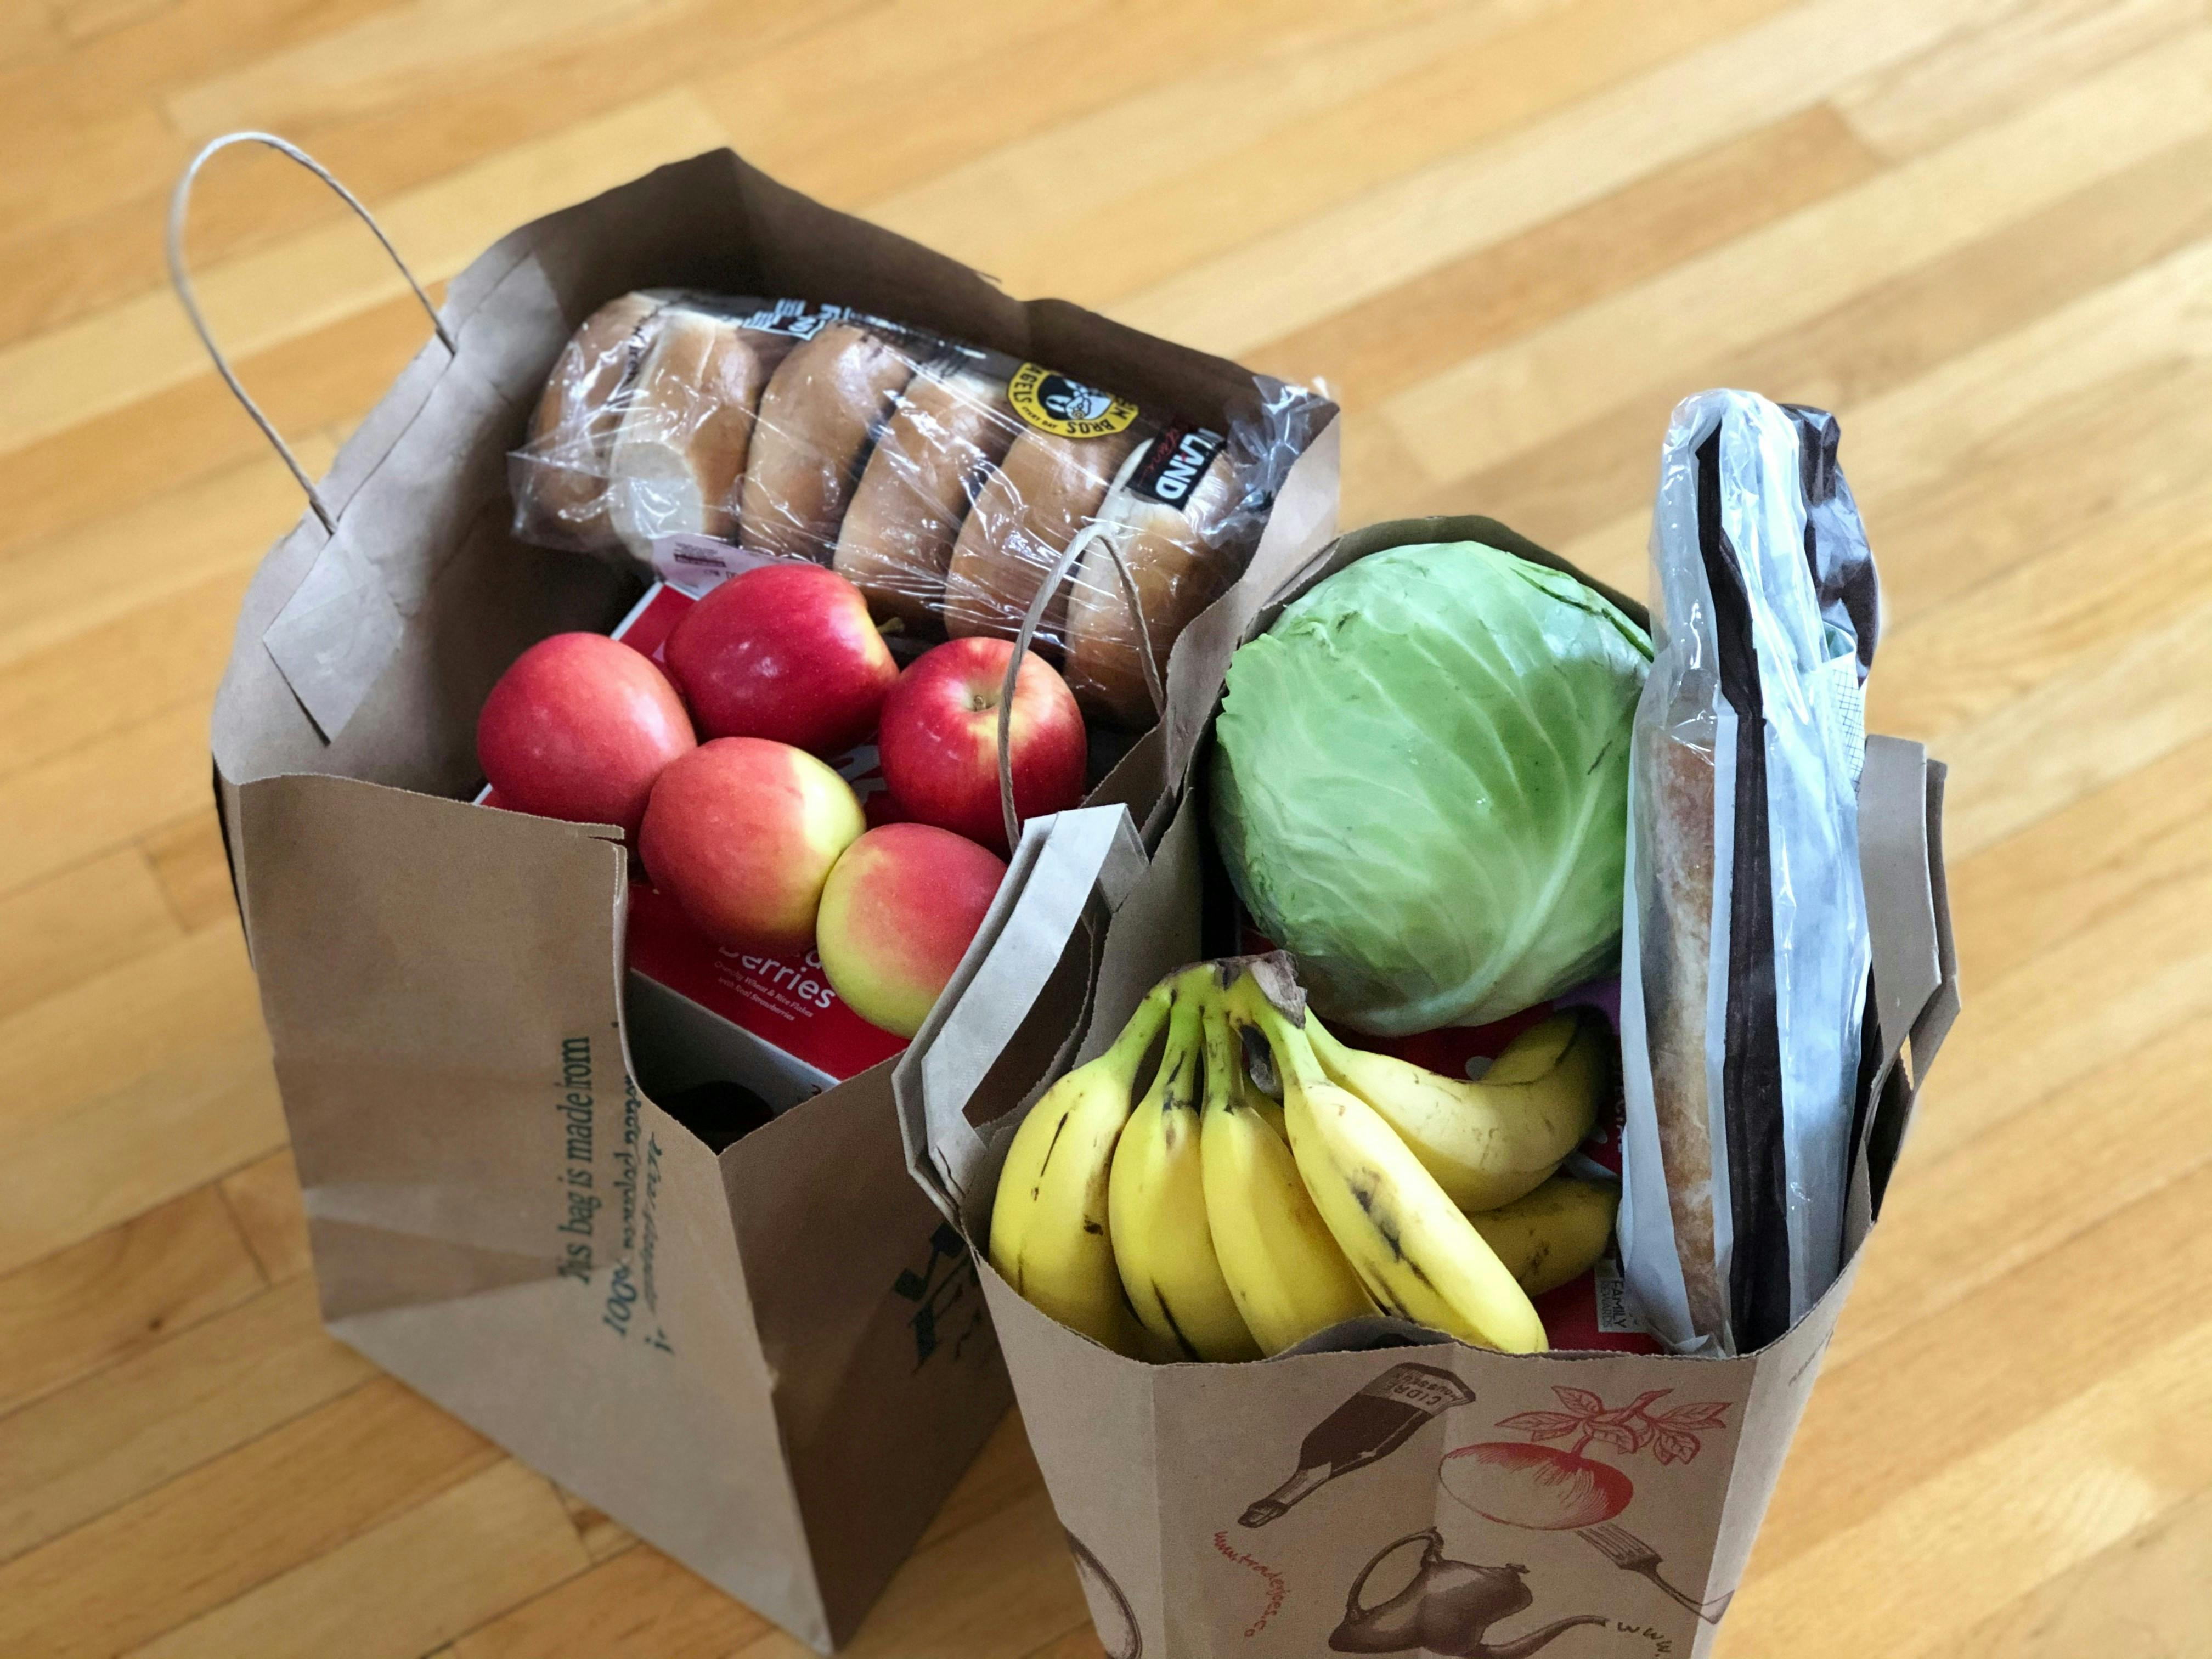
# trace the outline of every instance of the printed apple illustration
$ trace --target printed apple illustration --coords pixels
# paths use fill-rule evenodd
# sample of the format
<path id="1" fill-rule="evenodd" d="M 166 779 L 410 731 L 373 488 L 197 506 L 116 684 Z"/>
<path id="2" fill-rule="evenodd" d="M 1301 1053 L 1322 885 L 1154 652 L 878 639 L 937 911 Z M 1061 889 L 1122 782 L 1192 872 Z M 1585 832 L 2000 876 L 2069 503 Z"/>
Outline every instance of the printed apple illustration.
<path id="1" fill-rule="evenodd" d="M 860 1017 L 896 1035 L 911 1037 L 918 1030 L 972 941 L 1006 871 L 1005 862 L 976 842 L 943 829 L 921 823 L 891 823 L 868 830 L 846 849 L 828 877 L 817 922 L 817 951 L 833 988 Z"/>
<path id="2" fill-rule="evenodd" d="M 751 737 L 786 743 L 823 757 L 836 757 L 866 740 L 874 730 L 884 699 L 899 672 L 857 586 L 825 567 L 792 561 L 757 567 L 726 581 L 695 605 L 677 625 L 665 652 L 671 673 L 708 738 Z"/>
<path id="3" fill-rule="evenodd" d="M 523 652 L 494 685 L 480 712 L 476 738 L 479 763 L 501 805 L 523 812 L 580 822 L 617 823 L 635 839 L 654 782 L 666 765 L 697 747 L 692 724 L 674 688 L 653 662 L 629 646 L 599 635 L 577 632 L 551 635 Z"/>
<path id="4" fill-rule="evenodd" d="M 1673 1390 L 1648 1390 L 1620 1407 L 1608 1407 L 1599 1395 L 1582 1388 L 1553 1385 L 1562 1409 L 1526 1411 L 1499 1419 L 1498 1427 L 1527 1434 L 1530 1443 L 1500 1441 L 1463 1446 L 1445 1454 L 1438 1473 L 1445 1492 L 1477 1513 L 1504 1524 L 1550 1531 L 1582 1528 L 1608 1522 L 1629 1504 L 1635 1489 L 1630 1475 L 1613 1463 L 1586 1455 L 1595 1442 L 1628 1455 L 1648 1450 L 1662 1465 L 1692 1462 L 1701 1451 L 1704 1434 L 1725 1428 L 1729 1401 L 1703 1401 L 1680 1404 L 1660 1412 L 1652 1407 Z M 1571 1439 L 1570 1447 L 1536 1443 Z"/>
<path id="5" fill-rule="evenodd" d="M 1607 1522 L 1626 1507 L 1634 1492 L 1630 1477 L 1615 1467 L 1558 1447 L 1498 1441 L 1464 1447 L 1445 1455 L 1441 1473 L 1445 1489 L 1478 1513 L 1504 1524 L 1539 1529 L 1573 1529 Z"/>
<path id="6" fill-rule="evenodd" d="M 665 892 L 703 936 L 722 948 L 794 955 L 810 945 L 824 883 L 840 856 L 864 831 L 862 811 L 849 785 L 820 759 L 791 745 L 754 738 L 725 738 L 707 742 L 668 766 L 653 788 L 640 833 L 639 853 L 653 885 Z"/>
<path id="7" fill-rule="evenodd" d="M 1000 798 L 998 735 L 999 704 L 1012 648 L 1008 641 L 978 635 L 937 645 L 907 667 L 884 701 L 878 740 L 883 775 L 897 810 L 904 818 L 954 831 L 1002 854 L 1008 851 Z M 1062 678 L 1032 652 L 1021 663 L 1011 713 L 1010 748 L 1016 811 L 1023 819 L 1075 807 L 1083 799 L 1087 741 L 1079 708 Z"/>

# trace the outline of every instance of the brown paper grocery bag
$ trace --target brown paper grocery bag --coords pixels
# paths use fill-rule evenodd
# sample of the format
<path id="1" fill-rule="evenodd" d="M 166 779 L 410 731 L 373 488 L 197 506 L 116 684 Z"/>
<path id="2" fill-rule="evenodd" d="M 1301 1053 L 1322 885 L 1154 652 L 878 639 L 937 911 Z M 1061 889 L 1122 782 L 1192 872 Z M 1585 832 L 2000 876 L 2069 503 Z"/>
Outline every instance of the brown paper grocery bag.
<path id="1" fill-rule="evenodd" d="M 524 647 L 553 631 L 608 629 L 635 596 L 635 583 L 593 560 L 513 541 L 507 463 L 556 355 L 580 321 L 612 295 L 650 285 L 787 295 L 862 307 L 1028 357 L 1202 420 L 1224 421 L 1254 387 L 1248 373 L 1054 301 L 1018 303 L 966 267 L 784 189 L 725 149 L 673 166 L 510 234 L 454 279 L 434 339 L 346 444 L 300 524 L 267 556 L 247 592 L 213 723 L 216 793 L 303 1187 L 325 1321 L 340 1338 L 697 1571 L 822 1649 L 848 1637 L 1009 1402 L 1008 1383 L 964 1244 L 906 1175 L 886 1064 L 802 1103 L 717 1155 L 647 1097 L 653 1057 L 633 1050 L 623 1006 L 624 853 L 615 831 L 474 808 L 473 722 L 489 686 Z M 1334 529 L 1335 433 L 1327 425 L 1284 483 L 1263 547 L 1277 561 L 1319 545 Z M 1156 822 L 1168 795 L 1158 732 L 1129 754 L 1099 793 Z M 1072 1030 L 1090 980 L 1087 961 L 1040 1029 Z"/>
<path id="2" fill-rule="evenodd" d="M 1319 1653 L 1432 1653 L 1486 1659 L 1705 1654 L 1727 1608 L 1854 1273 L 1855 1262 L 1797 1326 L 1760 1352 L 1726 1361 L 1615 1352 L 1505 1356 L 1384 1320 L 1316 1340 L 1335 1347 L 1247 1364 L 1150 1365 L 1116 1355 L 1060 1326 L 1024 1301 L 984 1261 L 979 1273 L 1032 1443 L 1075 1559 L 1103 1648 L 1116 1659 L 1309 1659 Z M 899 1111 L 915 1175 L 975 1246 L 984 1246 L 998 1170 L 1015 1126 L 1052 1078 L 1103 1050 L 1152 982 L 1200 953 L 1202 814 L 1188 795 L 1148 862 L 1133 836 L 1072 813 L 1031 826 L 1026 858 L 955 985 L 896 1070 Z M 1882 1061 L 1875 1083 L 1895 1120 L 1875 1148 L 1877 1195 L 1919 1082 L 1958 1005 L 1939 843 L 1942 772 L 1915 744 L 1870 738 L 1861 805 Z M 1559 563 L 1489 520 L 1442 519 L 1379 525 L 1347 534 L 1317 555 L 1260 567 L 1187 632 L 1171 689 L 1170 760 L 1180 777 L 1202 752 L 1229 653 L 1322 576 L 1383 547 L 1478 538 Z M 1007 1014 L 1075 961 L 1098 961 L 1089 1018 L 1044 1072 L 1009 1065 L 1000 1042 Z M 1908 1033 L 1915 1068 L 1899 1062 Z"/>

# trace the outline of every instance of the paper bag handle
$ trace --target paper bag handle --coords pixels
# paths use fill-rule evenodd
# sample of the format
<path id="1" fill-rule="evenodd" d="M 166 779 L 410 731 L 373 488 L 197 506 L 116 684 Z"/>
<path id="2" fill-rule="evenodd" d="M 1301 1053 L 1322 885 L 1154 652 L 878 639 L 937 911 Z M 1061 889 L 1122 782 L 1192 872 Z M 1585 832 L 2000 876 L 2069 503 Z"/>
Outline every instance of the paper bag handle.
<path id="1" fill-rule="evenodd" d="M 448 353 L 457 353 L 457 345 L 432 301 L 373 215 L 349 189 L 319 162 L 290 142 L 264 131 L 241 131 L 215 138 L 198 153 L 179 178 L 173 193 L 166 234 L 167 258 L 173 288 L 194 328 L 228 386 L 295 476 L 326 532 L 335 535 L 337 520 L 295 454 L 253 398 L 246 392 L 210 332 L 198 305 L 185 257 L 184 236 L 190 196 L 201 169 L 217 152 L 240 143 L 257 143 L 280 152 L 313 173 L 336 192 L 370 229 L 413 291 Z"/>
<path id="2" fill-rule="evenodd" d="M 1136 632 L 1144 680 L 1157 718 L 1165 716 L 1165 696 L 1137 586 L 1122 548 L 1103 516 L 1112 499 L 1110 495 L 1091 521 L 1079 530 L 1047 572 L 1018 630 L 1001 690 L 997 725 L 1000 804 L 1008 847 L 1018 844 L 1022 825 L 1014 800 L 1010 741 L 1012 710 L 1019 670 L 1050 601 L 1071 570 L 1096 542 L 1105 541 L 1111 566 L 1128 606 Z"/>
<path id="3" fill-rule="evenodd" d="M 961 1203 L 989 1152 L 987 1142 L 968 1119 L 967 1108 L 993 1066 L 1023 1025 L 1061 962 L 1066 946 L 1091 906 L 1116 910 L 1148 865 L 1141 841 L 1125 807 L 1077 809 L 1034 819 L 1025 827 L 1006 877 L 969 951 L 894 1073 L 894 1090 L 909 1168 L 947 1218 L 959 1224 Z"/>

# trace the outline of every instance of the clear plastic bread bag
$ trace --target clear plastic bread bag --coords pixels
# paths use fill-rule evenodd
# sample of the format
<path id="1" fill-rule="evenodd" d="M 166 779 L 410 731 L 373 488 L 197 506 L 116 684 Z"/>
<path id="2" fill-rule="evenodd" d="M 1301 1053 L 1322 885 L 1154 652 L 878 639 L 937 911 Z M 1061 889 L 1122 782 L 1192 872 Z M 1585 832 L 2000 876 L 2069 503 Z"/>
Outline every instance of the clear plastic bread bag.
<path id="1" fill-rule="evenodd" d="M 981 634 L 1012 638 L 1042 592 L 1046 594 L 1034 647 L 1060 669 L 1092 718 L 1127 728 L 1152 724 L 1158 674 L 1181 629 L 1242 573 L 1276 493 L 1326 405 L 1311 392 L 1263 380 L 1226 434 L 1164 416 L 1047 368 L 838 307 L 656 290 L 619 297 L 587 319 L 558 360 L 511 469 L 519 538 L 610 556 L 678 580 L 716 574 L 710 542 L 831 565 L 860 587 L 885 629 L 922 641 Z"/>
<path id="2" fill-rule="evenodd" d="M 1878 633 L 1878 586 L 1857 513 L 1837 464 L 1833 417 L 1738 392 L 1710 392 L 1679 404 L 1666 438 L 1651 543 L 1655 658 L 1634 723 L 1623 952 L 1624 1191 L 1620 1223 L 1624 1271 L 1656 1334 L 1683 1352 L 1747 1352 L 1773 1339 L 1810 1307 L 1837 1275 L 1869 954 L 1857 851 L 1856 785 L 1863 753 L 1863 685 Z"/>

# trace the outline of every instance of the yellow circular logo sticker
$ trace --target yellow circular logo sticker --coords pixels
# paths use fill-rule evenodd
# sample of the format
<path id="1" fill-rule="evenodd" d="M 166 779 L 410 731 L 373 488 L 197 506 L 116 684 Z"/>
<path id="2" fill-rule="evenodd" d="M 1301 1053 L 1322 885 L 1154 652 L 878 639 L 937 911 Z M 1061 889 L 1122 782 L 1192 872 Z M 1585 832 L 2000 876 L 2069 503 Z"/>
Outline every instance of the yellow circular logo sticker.
<path id="1" fill-rule="evenodd" d="M 1007 397 L 1023 420 L 1039 430 L 1069 438 L 1091 438 L 1119 433 L 1131 426 L 1139 412 L 1134 404 L 1031 362 L 1024 362 L 1010 379 Z"/>

